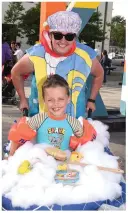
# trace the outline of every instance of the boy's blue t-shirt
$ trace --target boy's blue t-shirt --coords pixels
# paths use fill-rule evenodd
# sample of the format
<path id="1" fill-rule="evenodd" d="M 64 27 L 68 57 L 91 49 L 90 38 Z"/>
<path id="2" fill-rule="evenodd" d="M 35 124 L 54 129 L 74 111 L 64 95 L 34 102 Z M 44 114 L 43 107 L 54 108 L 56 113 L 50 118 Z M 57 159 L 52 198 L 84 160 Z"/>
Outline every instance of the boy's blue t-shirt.
<path id="1" fill-rule="evenodd" d="M 31 129 L 36 130 L 37 134 L 37 138 L 36 139 L 37 143 L 46 143 L 56 147 L 62 150 L 70 149 L 69 148 L 70 137 L 74 134 L 77 135 L 78 133 L 79 137 L 83 135 L 83 128 L 79 121 L 79 120 L 70 116 L 66 114 L 60 117 L 56 117 L 48 114 L 44 112 L 43 113 L 39 113 L 34 116 L 30 118 L 29 118 L 27 122 Z"/>
<path id="2" fill-rule="evenodd" d="M 62 120 L 54 120 L 48 117 L 42 124 L 38 130 L 37 133 L 37 142 L 40 143 L 47 143 L 56 147 L 62 150 L 66 150 L 69 149 L 69 145 L 70 137 L 72 136 L 73 132 L 71 126 L 66 119 Z"/>

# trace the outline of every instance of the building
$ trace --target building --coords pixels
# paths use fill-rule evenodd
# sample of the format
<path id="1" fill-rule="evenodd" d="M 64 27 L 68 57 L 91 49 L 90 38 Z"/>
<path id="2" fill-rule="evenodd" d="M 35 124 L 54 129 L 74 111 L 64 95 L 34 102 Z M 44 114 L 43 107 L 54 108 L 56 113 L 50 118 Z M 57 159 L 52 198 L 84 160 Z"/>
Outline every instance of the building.
<path id="1" fill-rule="evenodd" d="M 100 5 L 97 10 L 102 14 L 103 24 L 103 29 L 105 33 L 106 31 L 106 35 L 107 39 L 106 39 L 102 42 L 96 42 L 95 47 L 97 49 L 101 52 L 105 49 L 105 51 L 106 49 L 108 53 L 109 51 L 110 35 L 110 31 L 111 29 L 108 25 L 107 27 L 107 23 L 111 23 L 112 15 L 113 6 L 113 2 L 101 2 Z"/>

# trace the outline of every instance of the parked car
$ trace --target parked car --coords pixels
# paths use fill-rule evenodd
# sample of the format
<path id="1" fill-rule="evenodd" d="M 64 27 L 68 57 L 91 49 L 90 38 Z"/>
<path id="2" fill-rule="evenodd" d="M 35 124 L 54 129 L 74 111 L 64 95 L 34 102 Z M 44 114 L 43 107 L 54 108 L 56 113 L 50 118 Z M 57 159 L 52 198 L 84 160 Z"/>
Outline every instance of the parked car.
<path id="1" fill-rule="evenodd" d="M 116 56 L 112 58 L 112 65 L 119 66 L 124 66 L 124 56 L 122 55 L 114 55 Z"/>

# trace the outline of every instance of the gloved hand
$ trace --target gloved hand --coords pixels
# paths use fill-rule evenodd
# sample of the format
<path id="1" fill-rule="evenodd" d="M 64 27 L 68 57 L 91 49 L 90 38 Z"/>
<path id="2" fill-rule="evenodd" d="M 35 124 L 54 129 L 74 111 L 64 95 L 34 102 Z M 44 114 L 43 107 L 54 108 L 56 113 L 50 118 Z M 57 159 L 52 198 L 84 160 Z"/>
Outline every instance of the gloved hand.
<path id="1" fill-rule="evenodd" d="M 22 144 L 29 140 L 32 140 L 36 135 L 36 131 L 30 128 L 28 124 L 27 125 L 26 117 L 23 117 L 19 120 L 20 121 L 14 124 L 13 125 L 10 130 L 8 136 L 8 140 L 9 140 Z"/>
<path id="2" fill-rule="evenodd" d="M 79 137 L 79 138 L 75 136 L 71 136 L 70 139 L 70 143 L 69 145 L 71 149 L 75 150 L 80 143 L 82 145 L 88 142 L 89 141 L 93 141 L 95 139 L 97 134 L 93 126 L 90 124 L 88 120 L 84 119 L 83 120 L 83 136 Z"/>

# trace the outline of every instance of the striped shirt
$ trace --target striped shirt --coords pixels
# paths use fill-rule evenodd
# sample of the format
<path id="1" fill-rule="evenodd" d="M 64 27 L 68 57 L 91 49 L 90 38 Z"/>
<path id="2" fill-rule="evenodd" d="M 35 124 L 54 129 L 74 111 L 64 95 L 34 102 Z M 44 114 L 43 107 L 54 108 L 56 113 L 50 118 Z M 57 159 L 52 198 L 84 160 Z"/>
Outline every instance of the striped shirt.
<path id="1" fill-rule="evenodd" d="M 69 149 L 69 146 L 70 138 L 73 134 L 77 137 L 81 137 L 83 134 L 83 129 L 79 121 L 79 120 L 68 115 L 64 115 L 64 117 L 59 119 L 48 115 L 47 113 L 40 113 L 28 119 L 27 123 L 32 129 L 37 131 L 37 140 L 36 138 L 37 143 L 47 143 L 63 150 Z"/>
<path id="2" fill-rule="evenodd" d="M 48 117 L 48 114 L 44 112 L 43 113 L 39 113 L 34 116 L 30 118 L 29 119 L 27 122 L 30 127 L 34 130 L 38 130 L 39 128 L 44 122 Z M 73 132 L 76 137 L 81 137 L 83 134 L 83 130 L 82 126 L 79 121 L 79 120 L 66 114 L 66 118 L 68 122 L 72 128 Z"/>

